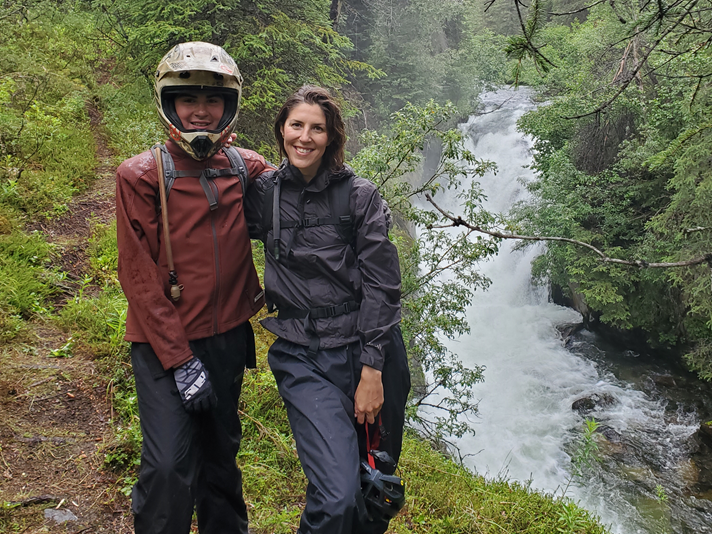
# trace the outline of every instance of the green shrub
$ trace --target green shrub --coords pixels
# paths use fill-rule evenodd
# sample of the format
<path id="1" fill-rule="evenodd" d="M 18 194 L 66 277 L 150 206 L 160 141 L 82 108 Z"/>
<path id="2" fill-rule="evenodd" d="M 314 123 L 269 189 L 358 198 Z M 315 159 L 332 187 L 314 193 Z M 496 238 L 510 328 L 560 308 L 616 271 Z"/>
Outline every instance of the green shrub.
<path id="1" fill-rule="evenodd" d="M 119 87 L 109 84 L 104 85 L 98 89 L 98 93 L 105 127 L 110 139 L 110 146 L 117 155 L 117 163 L 125 159 L 138 154 L 148 149 L 157 142 L 165 142 L 167 136 L 159 120 L 153 100 L 152 90 L 145 79 L 133 75 L 129 81 Z"/>
<path id="2" fill-rule="evenodd" d="M 97 296 L 86 298 L 81 290 L 74 299 L 68 302 L 58 315 L 58 323 L 73 336 L 76 341 L 86 347 L 99 357 L 109 356 L 114 357 L 125 355 L 128 351 L 128 343 L 124 341 L 125 325 L 127 306 L 125 297 L 118 288 L 109 287 Z"/>
<path id="3" fill-rule="evenodd" d="M 114 220 L 110 225 L 98 224 L 94 225 L 92 235 L 89 239 L 89 245 L 87 250 L 90 265 L 95 276 L 102 285 L 118 285 L 117 273 L 118 259 L 118 250 L 116 230 L 116 223 Z"/>
<path id="4" fill-rule="evenodd" d="M 14 316 L 29 317 L 34 313 L 40 313 L 46 311 L 46 303 L 48 298 L 56 292 L 53 282 L 54 274 L 46 268 L 52 248 L 39 233 L 27 234 L 16 231 L 8 235 L 0 235 L 0 307 L 5 316 L 4 322 L 10 321 L 10 329 L 14 330 L 16 326 L 15 320 L 7 318 Z"/>
<path id="5" fill-rule="evenodd" d="M 23 18 L 18 10 L 9 10 L 0 17 L 0 139 L 0 201 L 28 214 L 49 217 L 66 212 L 66 203 L 76 192 L 85 189 L 93 178 L 96 165 L 95 144 L 86 107 L 94 74 L 90 63 L 96 59 L 96 51 L 92 42 L 79 36 L 88 35 L 91 19 L 85 15 L 62 11 L 50 4 L 44 4 L 39 14 Z M 52 16 L 61 15 L 61 24 Z"/>

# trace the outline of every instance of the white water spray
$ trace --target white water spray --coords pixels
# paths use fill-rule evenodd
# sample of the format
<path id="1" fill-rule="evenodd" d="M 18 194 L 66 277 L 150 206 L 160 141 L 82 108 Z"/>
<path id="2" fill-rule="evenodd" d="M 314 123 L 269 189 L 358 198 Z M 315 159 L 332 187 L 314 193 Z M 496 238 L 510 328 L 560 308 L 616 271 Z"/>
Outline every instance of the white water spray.
<path id="1" fill-rule="evenodd" d="M 618 434 L 644 435 L 635 446 L 646 448 L 644 453 L 654 457 L 656 465 L 676 467 L 675 447 L 679 448 L 695 429 L 695 416 L 668 421 L 661 401 L 652 399 L 632 385 L 618 380 L 593 360 L 565 349 L 555 326 L 582 320 L 575 311 L 548 302 L 546 288 L 534 288 L 530 282 L 531 262 L 542 249 L 535 246 L 512 252 L 513 243 L 505 240 L 497 257 L 481 265 L 481 271 L 493 281 L 488 291 L 478 292 L 467 312 L 472 333 L 448 344 L 466 365 L 485 365 L 485 382 L 474 387 L 479 400 L 479 416 L 474 423 L 477 435 L 463 437 L 457 443 L 469 466 L 480 474 L 531 483 L 533 488 L 561 495 L 571 479 L 571 462 L 567 447 L 582 427 L 583 418 L 571 408 L 573 401 L 590 393 L 610 394 L 616 403 L 596 413 L 596 418 Z M 521 183 L 532 179 L 530 141 L 516 130 L 516 120 L 533 107 L 528 90 L 504 90 L 483 95 L 483 103 L 491 109 L 505 102 L 498 110 L 469 120 L 462 128 L 470 137 L 468 148 L 480 158 L 496 161 L 499 170 L 482 178 L 481 184 L 487 197 L 485 208 L 492 212 L 507 212 L 514 202 L 524 199 L 528 193 Z M 596 479 L 569 486 L 566 495 L 601 517 L 602 521 L 618 534 L 665 532 L 710 532 L 706 515 L 682 521 L 685 527 L 678 529 L 650 488 L 656 479 L 649 466 L 636 467 L 642 474 L 615 464 L 610 472 L 603 470 Z M 647 485 L 637 484 L 636 476 L 648 478 Z M 458 207 L 450 204 L 449 209 L 456 214 Z"/>

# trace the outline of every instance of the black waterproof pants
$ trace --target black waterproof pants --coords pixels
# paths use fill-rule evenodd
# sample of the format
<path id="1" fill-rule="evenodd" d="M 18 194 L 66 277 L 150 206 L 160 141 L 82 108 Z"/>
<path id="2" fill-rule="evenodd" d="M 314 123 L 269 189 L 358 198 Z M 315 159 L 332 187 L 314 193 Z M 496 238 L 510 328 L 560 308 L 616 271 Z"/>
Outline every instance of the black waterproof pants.
<path id="1" fill-rule="evenodd" d="M 287 410 L 302 467 L 308 480 L 305 508 L 300 521 L 299 534 L 381 534 L 387 530 L 388 523 L 384 521 L 369 521 L 360 489 L 360 454 L 365 454 L 365 434 L 362 427 L 358 429 L 354 414 L 354 395 L 361 374 L 360 347 L 358 343 L 333 349 L 321 350 L 313 357 L 307 356 L 307 348 L 278 338 L 269 351 L 269 362 Z M 410 387 L 410 379 L 405 351 L 399 329 L 394 329 L 396 350 L 387 355 L 382 378 L 384 389 L 383 423 L 387 431 L 383 445 L 397 462 L 401 450 L 405 403 Z"/>
<path id="2" fill-rule="evenodd" d="M 139 407 L 143 444 L 139 477 L 132 494 L 135 534 L 188 534 L 195 506 L 200 534 L 247 534 L 247 512 L 242 492 L 242 475 L 236 464 L 242 433 L 237 410 L 247 354 L 255 349 L 251 326 L 246 323 L 226 333 L 190 343 L 193 354 L 205 364 L 218 399 L 217 406 L 209 412 L 191 415 L 184 408 L 176 386 L 172 370 L 164 371 L 150 344 L 132 343 L 131 354 Z"/>

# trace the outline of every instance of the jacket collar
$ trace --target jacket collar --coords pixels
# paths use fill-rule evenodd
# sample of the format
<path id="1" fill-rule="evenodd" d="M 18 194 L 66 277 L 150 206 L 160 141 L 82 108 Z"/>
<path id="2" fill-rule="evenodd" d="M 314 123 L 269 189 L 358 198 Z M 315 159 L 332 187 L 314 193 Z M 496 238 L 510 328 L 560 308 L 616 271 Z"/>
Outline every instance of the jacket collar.
<path id="1" fill-rule="evenodd" d="M 300 170 L 289 163 L 285 158 L 280 165 L 278 172 L 282 180 L 293 182 L 311 192 L 320 192 L 326 189 L 332 181 L 344 179 L 353 174 L 353 170 L 349 166 L 345 165 L 341 169 L 332 172 L 326 169 L 320 169 L 314 178 L 307 184 Z"/>

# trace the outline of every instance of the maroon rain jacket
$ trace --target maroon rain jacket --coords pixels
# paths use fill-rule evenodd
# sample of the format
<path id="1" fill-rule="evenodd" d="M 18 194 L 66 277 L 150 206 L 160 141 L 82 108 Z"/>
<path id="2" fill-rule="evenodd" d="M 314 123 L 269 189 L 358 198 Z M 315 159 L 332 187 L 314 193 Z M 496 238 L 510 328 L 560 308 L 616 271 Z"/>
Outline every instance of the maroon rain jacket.
<path id="1" fill-rule="evenodd" d="M 179 284 L 184 286 L 180 300 L 174 303 L 169 296 L 168 268 L 160 212 L 156 161 L 149 150 L 123 162 L 117 171 L 116 212 L 119 256 L 118 263 L 118 277 L 129 303 L 125 340 L 150 343 L 165 369 L 181 365 L 192 357 L 188 341 L 223 333 L 245 322 L 263 306 L 264 296 L 253 263 L 250 243 L 243 210 L 243 192 L 239 176 L 219 177 L 209 181 L 219 206 L 213 212 L 197 177 L 182 177 L 176 179 L 170 192 L 167 207 L 173 256 Z M 230 162 L 222 151 L 202 162 L 193 159 L 170 139 L 166 145 L 174 160 L 176 170 L 230 169 Z M 238 149 L 245 161 L 251 182 L 263 172 L 272 169 L 261 156 L 251 150 Z"/>

